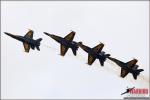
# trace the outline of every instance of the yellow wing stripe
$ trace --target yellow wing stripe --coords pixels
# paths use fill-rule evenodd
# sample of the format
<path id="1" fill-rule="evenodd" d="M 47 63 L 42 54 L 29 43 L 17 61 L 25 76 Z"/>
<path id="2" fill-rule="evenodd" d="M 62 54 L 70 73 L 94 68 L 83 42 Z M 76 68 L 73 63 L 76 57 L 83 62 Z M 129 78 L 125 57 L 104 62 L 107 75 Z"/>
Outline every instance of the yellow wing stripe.
<path id="1" fill-rule="evenodd" d="M 122 68 L 121 71 L 121 77 L 124 78 L 129 72 L 126 70 Z"/>
<path id="2" fill-rule="evenodd" d="M 97 53 L 101 51 L 104 46 L 104 44 L 102 43 L 98 45 L 93 48 L 93 51 Z"/>
<path id="3" fill-rule="evenodd" d="M 33 31 L 31 30 L 29 30 L 27 34 L 26 33 L 25 37 L 33 38 Z"/>
<path id="4" fill-rule="evenodd" d="M 71 33 L 66 36 L 65 37 L 66 40 L 71 41 L 72 41 L 75 35 L 75 32 L 73 30 Z"/>
<path id="5" fill-rule="evenodd" d="M 29 44 L 25 43 L 23 43 L 24 45 L 25 52 L 29 52 L 30 47 Z"/>
<path id="6" fill-rule="evenodd" d="M 66 53 L 68 49 L 69 48 L 62 45 L 61 46 L 61 54 L 63 57 Z"/>
<path id="7" fill-rule="evenodd" d="M 90 55 L 88 57 L 88 64 L 91 65 L 95 60 L 95 58 Z"/>

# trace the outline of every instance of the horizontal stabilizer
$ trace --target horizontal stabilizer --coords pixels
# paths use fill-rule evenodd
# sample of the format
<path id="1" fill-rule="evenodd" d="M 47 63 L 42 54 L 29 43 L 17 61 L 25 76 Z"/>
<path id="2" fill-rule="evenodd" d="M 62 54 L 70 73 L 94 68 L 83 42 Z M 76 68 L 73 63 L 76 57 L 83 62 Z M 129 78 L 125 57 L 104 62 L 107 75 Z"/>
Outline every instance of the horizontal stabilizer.
<path id="1" fill-rule="evenodd" d="M 137 79 L 137 77 L 140 73 L 141 72 L 145 70 L 142 69 L 137 69 L 139 70 L 135 70 L 132 74 L 135 80 Z"/>
<path id="2" fill-rule="evenodd" d="M 40 38 L 35 41 L 39 42 L 43 39 L 41 38 Z"/>
<path id="3" fill-rule="evenodd" d="M 37 44 L 37 46 L 40 46 L 40 41 L 41 43 L 42 38 L 40 38 L 36 40 Z M 36 48 L 37 48 L 37 47 L 36 46 Z"/>

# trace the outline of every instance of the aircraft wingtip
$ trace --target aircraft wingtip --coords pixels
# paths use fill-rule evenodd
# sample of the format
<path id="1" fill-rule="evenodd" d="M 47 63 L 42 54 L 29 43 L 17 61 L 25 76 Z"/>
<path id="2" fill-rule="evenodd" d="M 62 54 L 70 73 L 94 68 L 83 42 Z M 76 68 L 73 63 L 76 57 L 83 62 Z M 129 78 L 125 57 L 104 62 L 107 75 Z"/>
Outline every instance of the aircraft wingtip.
<path id="1" fill-rule="evenodd" d="M 32 30 L 28 28 L 28 31 L 34 31 Z"/>
<path id="2" fill-rule="evenodd" d="M 72 30 L 69 30 L 75 34 L 76 32 Z"/>

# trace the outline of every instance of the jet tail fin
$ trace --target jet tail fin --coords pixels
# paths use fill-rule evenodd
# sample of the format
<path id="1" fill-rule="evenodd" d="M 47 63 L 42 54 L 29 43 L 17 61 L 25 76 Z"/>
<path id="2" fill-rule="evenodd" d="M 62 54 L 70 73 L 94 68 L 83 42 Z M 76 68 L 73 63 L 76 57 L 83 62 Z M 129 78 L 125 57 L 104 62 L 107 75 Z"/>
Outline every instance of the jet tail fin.
<path id="1" fill-rule="evenodd" d="M 76 56 L 77 52 L 77 50 L 73 48 L 72 47 L 72 51 L 75 56 Z"/>
<path id="2" fill-rule="evenodd" d="M 142 69 L 138 69 L 136 70 L 132 73 L 132 74 L 135 80 L 136 78 L 137 80 L 137 76 L 141 73 L 140 72 L 145 71 Z"/>
<path id="3" fill-rule="evenodd" d="M 37 50 L 39 50 L 40 52 L 40 50 L 39 46 L 36 46 Z"/>
<path id="4" fill-rule="evenodd" d="M 41 38 L 40 38 L 35 41 L 39 42 L 43 39 Z"/>
<path id="5" fill-rule="evenodd" d="M 30 45 L 33 50 L 35 49 L 35 46 L 34 45 Z"/>
<path id="6" fill-rule="evenodd" d="M 41 43 L 42 38 L 37 39 L 36 41 L 38 45 L 39 47 L 40 45 L 40 41 Z"/>
<path id="7" fill-rule="evenodd" d="M 99 59 L 101 66 L 104 66 L 104 63 L 106 59 L 107 58 L 111 55 L 110 54 L 106 54 L 105 56 L 104 54 L 105 58 Z"/>
<path id="8" fill-rule="evenodd" d="M 38 48 L 36 49 L 40 51 L 40 48 L 39 48 L 41 40 L 43 39 L 41 38 L 40 38 L 36 40 L 37 44 L 36 48 Z"/>
<path id="9" fill-rule="evenodd" d="M 99 59 L 101 66 L 104 66 L 104 60 L 100 59 Z"/>

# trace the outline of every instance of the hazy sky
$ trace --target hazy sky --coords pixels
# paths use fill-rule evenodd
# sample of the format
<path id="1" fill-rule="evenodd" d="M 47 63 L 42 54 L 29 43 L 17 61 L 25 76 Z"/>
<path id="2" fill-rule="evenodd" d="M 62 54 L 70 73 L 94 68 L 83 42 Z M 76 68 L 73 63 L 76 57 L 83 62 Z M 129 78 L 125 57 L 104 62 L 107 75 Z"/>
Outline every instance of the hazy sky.
<path id="1" fill-rule="evenodd" d="M 149 88 L 149 17 L 149 1 L 86 1 L 88 2 L 80 1 L 42 1 L 24 1 L 20 2 L 16 1 L 2 1 L 1 4 L 1 65 L 2 84 L 1 82 L 2 92 L 2 98 L 8 99 L 17 98 L 25 99 L 29 98 L 40 99 L 52 99 L 56 98 L 69 99 L 87 99 L 94 98 L 101 99 L 122 98 L 127 95 L 120 96 L 120 94 L 125 91 L 126 87 L 130 87 L 134 86 L 137 88 Z M 68 34 L 72 30 L 76 32 L 75 41 L 82 41 L 86 45 L 93 47 L 101 42 L 105 44 L 104 51 L 121 60 L 126 62 L 135 58 L 139 60 L 137 64 L 144 70 L 138 78 L 137 80 L 134 80 L 132 75 L 128 74 L 124 79 L 120 77 L 120 68 L 111 61 L 107 60 L 104 67 L 101 67 L 97 59 L 92 66 L 87 65 L 87 54 L 80 47 L 75 58 L 70 48 L 64 57 L 60 56 L 60 45 L 49 37 L 43 34 L 43 32 L 47 32 L 58 35 L 63 37 Z M 28 29 L 34 30 L 34 39 L 42 38 L 40 49 L 42 51 L 32 50 L 28 54 L 24 52 L 23 44 L 20 42 L 5 35 L 3 32 L 9 32 L 13 34 L 24 35 L 27 33 Z"/>

